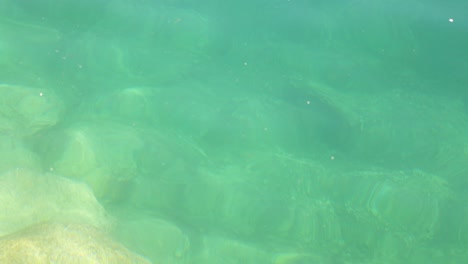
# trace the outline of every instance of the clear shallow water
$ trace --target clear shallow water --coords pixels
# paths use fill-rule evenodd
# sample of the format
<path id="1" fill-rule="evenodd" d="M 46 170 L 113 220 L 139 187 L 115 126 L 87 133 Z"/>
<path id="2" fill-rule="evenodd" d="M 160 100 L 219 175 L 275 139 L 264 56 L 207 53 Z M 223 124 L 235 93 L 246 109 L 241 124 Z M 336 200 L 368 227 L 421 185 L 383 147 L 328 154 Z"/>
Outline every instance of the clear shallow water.
<path id="1" fill-rule="evenodd" d="M 2 173 L 20 167 L 39 172 L 47 171 L 88 184 L 100 202 L 115 219 L 116 227 L 110 228 L 117 241 L 156 263 L 416 263 L 460 263 L 466 261 L 468 211 L 465 194 L 468 153 L 467 127 L 466 58 L 468 21 L 462 16 L 467 4 L 457 1 L 441 4 L 412 1 L 265 1 L 228 3 L 180 1 L 60 1 L 1 1 L 0 6 L 0 79 L 3 98 L 0 119 Z"/>

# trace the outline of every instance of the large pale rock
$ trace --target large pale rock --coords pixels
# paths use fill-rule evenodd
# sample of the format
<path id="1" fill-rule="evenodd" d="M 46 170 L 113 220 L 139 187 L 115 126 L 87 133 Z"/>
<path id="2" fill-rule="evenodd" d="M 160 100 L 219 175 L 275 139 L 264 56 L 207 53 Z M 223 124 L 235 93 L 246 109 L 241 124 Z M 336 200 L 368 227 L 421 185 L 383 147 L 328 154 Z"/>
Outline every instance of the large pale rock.
<path id="1" fill-rule="evenodd" d="M 88 225 L 74 224 L 63 224 L 45 223 L 30 227 L 13 234 L 0 239 L 0 262 L 13 264 L 17 263 L 40 264 L 60 263 L 63 264 L 79 264 L 83 263 L 92 264 L 149 264 L 150 262 L 139 256 L 131 252 L 121 245 L 111 239 L 104 233 L 94 227 Z"/>
<path id="2" fill-rule="evenodd" d="M 0 176 L 0 235 L 8 234 L 19 230 L 31 225 L 46 221 L 53 221 L 79 223 L 83 223 L 105 229 L 110 226 L 111 221 L 104 209 L 97 201 L 92 192 L 86 185 L 75 182 L 71 180 L 50 174 L 41 174 L 26 170 L 20 169 L 15 169 Z"/>

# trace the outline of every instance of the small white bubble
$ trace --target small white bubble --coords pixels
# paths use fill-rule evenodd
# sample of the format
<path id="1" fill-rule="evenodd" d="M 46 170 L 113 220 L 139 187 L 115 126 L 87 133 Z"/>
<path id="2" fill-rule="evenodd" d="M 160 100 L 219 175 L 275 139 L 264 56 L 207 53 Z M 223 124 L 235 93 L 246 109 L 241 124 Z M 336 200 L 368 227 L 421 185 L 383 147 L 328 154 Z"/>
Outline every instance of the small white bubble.
<path id="1" fill-rule="evenodd" d="M 42 98 L 43 94 L 42 91 L 41 93 L 40 91 L 39 96 L 41 96 Z"/>
<path id="2" fill-rule="evenodd" d="M 449 21 L 451 23 L 455 22 L 454 21 L 454 19 L 453 18 L 449 18 L 448 22 Z"/>

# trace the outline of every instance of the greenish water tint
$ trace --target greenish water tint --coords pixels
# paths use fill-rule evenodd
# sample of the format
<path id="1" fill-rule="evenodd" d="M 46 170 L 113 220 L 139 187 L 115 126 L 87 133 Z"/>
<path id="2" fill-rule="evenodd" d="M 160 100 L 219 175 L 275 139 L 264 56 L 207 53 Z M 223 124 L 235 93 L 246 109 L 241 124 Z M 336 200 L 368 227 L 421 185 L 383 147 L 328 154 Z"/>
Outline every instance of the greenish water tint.
<path id="1" fill-rule="evenodd" d="M 86 184 L 113 218 L 113 225 L 105 228 L 117 242 L 154 263 L 262 263 L 283 264 L 318 263 L 468 263 L 468 198 L 466 193 L 468 169 L 468 24 L 466 2 L 355 0 L 350 1 L 260 0 L 238 2 L 175 0 L 148 1 L 102 0 L 90 1 L 0 0 L 0 173 L 7 175 L 12 169 L 21 168 L 40 174 L 46 171 Z M 4 215 L 0 214 L 0 235 L 14 232 L 1 224 Z M 99 217 L 87 211 L 87 218 Z"/>

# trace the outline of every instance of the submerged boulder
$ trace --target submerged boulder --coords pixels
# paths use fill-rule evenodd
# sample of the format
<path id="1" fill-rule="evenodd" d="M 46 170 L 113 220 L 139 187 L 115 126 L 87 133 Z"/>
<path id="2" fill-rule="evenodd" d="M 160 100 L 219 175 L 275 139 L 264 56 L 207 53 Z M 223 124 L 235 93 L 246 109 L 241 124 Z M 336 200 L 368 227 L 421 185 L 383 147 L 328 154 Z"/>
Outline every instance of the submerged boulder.
<path id="1" fill-rule="evenodd" d="M 191 247 L 189 238 L 180 227 L 173 223 L 151 216 L 141 215 L 131 216 L 132 219 L 120 219 L 116 233 L 120 241 L 130 249 L 145 256 L 155 263 L 162 263 L 183 264 L 192 263 L 190 257 L 191 251 Z M 126 215 L 132 215 L 128 211 L 124 211 Z"/>
<path id="2" fill-rule="evenodd" d="M 41 130 L 55 125 L 59 120 L 63 111 L 63 103 L 52 90 L 25 87 L 13 85 L 4 84 L 0 86 L 0 132 L 17 136 L 29 136 L 34 134 Z"/>
<path id="3" fill-rule="evenodd" d="M 98 228 L 107 229 L 111 225 L 111 220 L 103 208 L 97 201 L 92 192 L 86 185 L 75 182 L 69 179 L 50 174 L 42 174 L 23 169 L 16 169 L 0 175 L 0 236 L 12 233 L 35 224 L 46 221 L 52 221 L 77 223 L 90 225 Z M 1 261 L 1 263 L 10 263 Z"/>
<path id="4" fill-rule="evenodd" d="M 137 175 L 137 166 L 134 157 L 139 150 L 143 147 L 143 143 L 139 137 L 137 131 L 133 128 L 110 122 L 102 122 L 100 123 L 85 123 L 77 124 L 63 131 L 53 133 L 43 140 L 44 145 L 40 152 L 44 153 L 45 161 L 48 166 L 57 173 L 66 177 L 75 179 L 87 183 L 95 193 L 96 197 L 109 201 L 114 201 L 124 199 L 130 183 Z"/>
<path id="5" fill-rule="evenodd" d="M 22 141 L 10 136 L 4 135 L 0 135 L 0 174 L 8 171 L 15 168 L 25 168 L 35 170 L 39 170 L 41 167 L 40 158 L 32 151 Z"/>
<path id="6" fill-rule="evenodd" d="M 106 234 L 92 226 L 79 224 L 68 224 L 45 223 L 36 225 L 0 239 L 0 263 L 18 263 L 41 264 L 57 263 L 66 264 L 88 263 L 89 264 L 149 264 L 150 262 L 143 258 L 129 251 L 123 246 L 109 238 Z"/>

